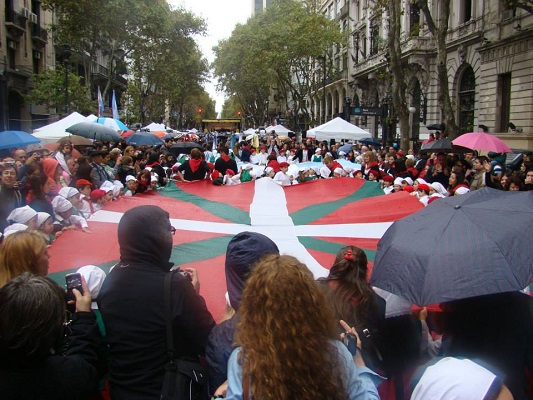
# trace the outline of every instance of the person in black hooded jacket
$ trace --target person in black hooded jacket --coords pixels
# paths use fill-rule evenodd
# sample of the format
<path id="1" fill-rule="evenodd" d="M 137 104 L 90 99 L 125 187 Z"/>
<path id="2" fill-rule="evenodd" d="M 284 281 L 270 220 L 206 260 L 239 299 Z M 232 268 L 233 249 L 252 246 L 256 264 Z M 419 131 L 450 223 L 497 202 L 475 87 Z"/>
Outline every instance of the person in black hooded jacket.
<path id="1" fill-rule="evenodd" d="M 160 397 L 168 357 L 166 345 L 166 332 L 164 310 L 163 284 L 165 275 L 169 272 L 173 264 L 169 261 L 172 249 L 172 229 L 167 212 L 156 206 L 146 206 L 134 207 L 123 214 L 118 226 L 118 240 L 120 248 L 120 263 L 113 268 L 106 278 L 99 294 L 98 303 L 106 330 L 110 351 L 109 378 L 111 397 L 115 400 L 126 399 L 130 400 L 155 399 Z M 178 273 L 173 275 L 172 286 L 172 313 L 174 341 L 177 357 L 197 357 L 203 355 L 208 336 L 215 323 L 207 308 L 204 299 L 194 290 L 197 283 L 196 270 L 188 269 L 189 278 Z"/>
<path id="2" fill-rule="evenodd" d="M 213 395 L 217 388 L 227 380 L 227 366 L 229 358 L 233 350 L 233 341 L 238 320 L 238 312 L 240 300 L 247 280 L 253 268 L 254 264 L 267 254 L 280 254 L 277 246 L 270 238 L 258 233 L 245 231 L 238 234 L 232 238 L 228 245 L 226 253 L 225 270 L 227 287 L 231 306 L 236 312 L 232 318 L 221 323 L 214 328 L 209 336 L 206 352 L 209 376 L 209 394 Z"/>

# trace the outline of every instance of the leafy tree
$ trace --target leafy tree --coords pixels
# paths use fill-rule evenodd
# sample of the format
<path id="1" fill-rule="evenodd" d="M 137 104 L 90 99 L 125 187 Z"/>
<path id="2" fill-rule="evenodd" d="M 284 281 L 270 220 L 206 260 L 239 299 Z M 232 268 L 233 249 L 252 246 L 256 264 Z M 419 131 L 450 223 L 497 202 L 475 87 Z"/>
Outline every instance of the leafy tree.
<path id="1" fill-rule="evenodd" d="M 312 118 L 307 102 L 319 86 L 316 81 L 317 57 L 324 55 L 343 43 L 343 37 L 336 22 L 330 20 L 317 12 L 315 2 L 307 1 L 286 0 L 274 2 L 262 12 L 256 15 L 243 25 L 237 26 L 229 39 L 221 42 L 215 48 L 214 74 L 219 78 L 221 88 L 231 96 L 235 96 L 241 105 L 243 114 L 250 117 L 252 123 L 257 126 L 263 123 L 269 103 L 270 90 L 276 88 L 278 98 L 284 100 L 290 98 L 293 102 L 293 114 L 302 116 L 308 124 Z"/>
<path id="2" fill-rule="evenodd" d="M 35 74 L 32 78 L 33 88 L 26 99 L 29 103 L 45 105 L 50 108 L 56 108 L 60 114 L 65 110 L 65 102 L 66 98 L 65 93 L 66 86 L 65 77 L 65 71 L 62 65 L 57 65 L 55 69 L 47 69 L 43 74 Z M 90 100 L 86 87 L 82 84 L 81 77 L 69 71 L 68 76 L 68 101 L 69 99 L 68 109 L 74 111 L 81 113 L 91 113 L 94 109 L 94 105 Z"/>

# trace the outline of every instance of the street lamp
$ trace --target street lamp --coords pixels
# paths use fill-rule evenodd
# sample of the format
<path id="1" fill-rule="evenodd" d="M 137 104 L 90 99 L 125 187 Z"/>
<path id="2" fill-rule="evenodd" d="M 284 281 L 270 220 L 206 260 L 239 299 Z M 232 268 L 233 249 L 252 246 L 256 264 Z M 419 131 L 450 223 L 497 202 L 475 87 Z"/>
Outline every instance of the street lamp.
<path id="1" fill-rule="evenodd" d="M 69 74 L 67 62 L 70 57 L 72 53 L 72 51 L 70 45 L 66 44 L 61 46 L 61 51 L 60 55 L 63 65 L 65 72 L 65 114 L 69 114 L 69 96 L 68 94 L 69 82 L 68 78 Z"/>
<path id="2" fill-rule="evenodd" d="M 350 96 L 346 96 L 345 99 L 345 120 L 349 122 L 350 120 L 350 108 L 352 100 Z"/>

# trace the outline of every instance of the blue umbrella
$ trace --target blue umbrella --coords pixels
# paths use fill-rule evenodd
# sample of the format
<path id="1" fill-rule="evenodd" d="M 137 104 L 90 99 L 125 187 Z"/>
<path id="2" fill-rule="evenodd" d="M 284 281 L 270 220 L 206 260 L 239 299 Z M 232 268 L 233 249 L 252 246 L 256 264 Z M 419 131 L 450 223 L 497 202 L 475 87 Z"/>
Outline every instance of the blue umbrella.
<path id="1" fill-rule="evenodd" d="M 99 117 L 101 118 L 98 118 L 94 121 L 92 121 L 108 127 L 116 131 L 125 131 L 129 129 L 123 122 L 117 119 L 104 117 Z"/>
<path id="2" fill-rule="evenodd" d="M 348 152 L 353 149 L 354 144 L 348 143 L 349 144 L 345 144 L 339 148 L 339 151 L 342 151 L 346 153 L 346 154 L 350 153 Z"/>
<path id="3" fill-rule="evenodd" d="M 142 132 L 137 132 L 132 135 L 126 139 L 127 144 L 140 146 L 144 145 L 149 146 L 164 145 L 164 141 L 157 136 L 150 133 Z"/>
<path id="4" fill-rule="evenodd" d="M 4 131 L 0 133 L 0 149 L 9 149 L 14 148 L 21 147 L 32 144 L 40 143 L 39 139 L 28 133 L 23 131 Z"/>
<path id="5" fill-rule="evenodd" d="M 382 146 L 382 144 L 380 142 L 373 138 L 365 138 L 357 141 L 365 145 L 372 145 L 372 146 L 381 148 Z"/>

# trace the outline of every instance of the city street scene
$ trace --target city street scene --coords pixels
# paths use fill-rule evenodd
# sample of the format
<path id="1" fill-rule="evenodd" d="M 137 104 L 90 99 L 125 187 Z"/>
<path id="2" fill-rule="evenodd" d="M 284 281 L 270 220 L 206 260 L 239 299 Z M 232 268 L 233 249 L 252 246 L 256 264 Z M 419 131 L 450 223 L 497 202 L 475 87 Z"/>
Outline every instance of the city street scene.
<path id="1" fill-rule="evenodd" d="M 0 18 L 0 399 L 130 400 L 243 399 L 533 400 L 533 137 L 533 0 L 5 0 Z"/>

